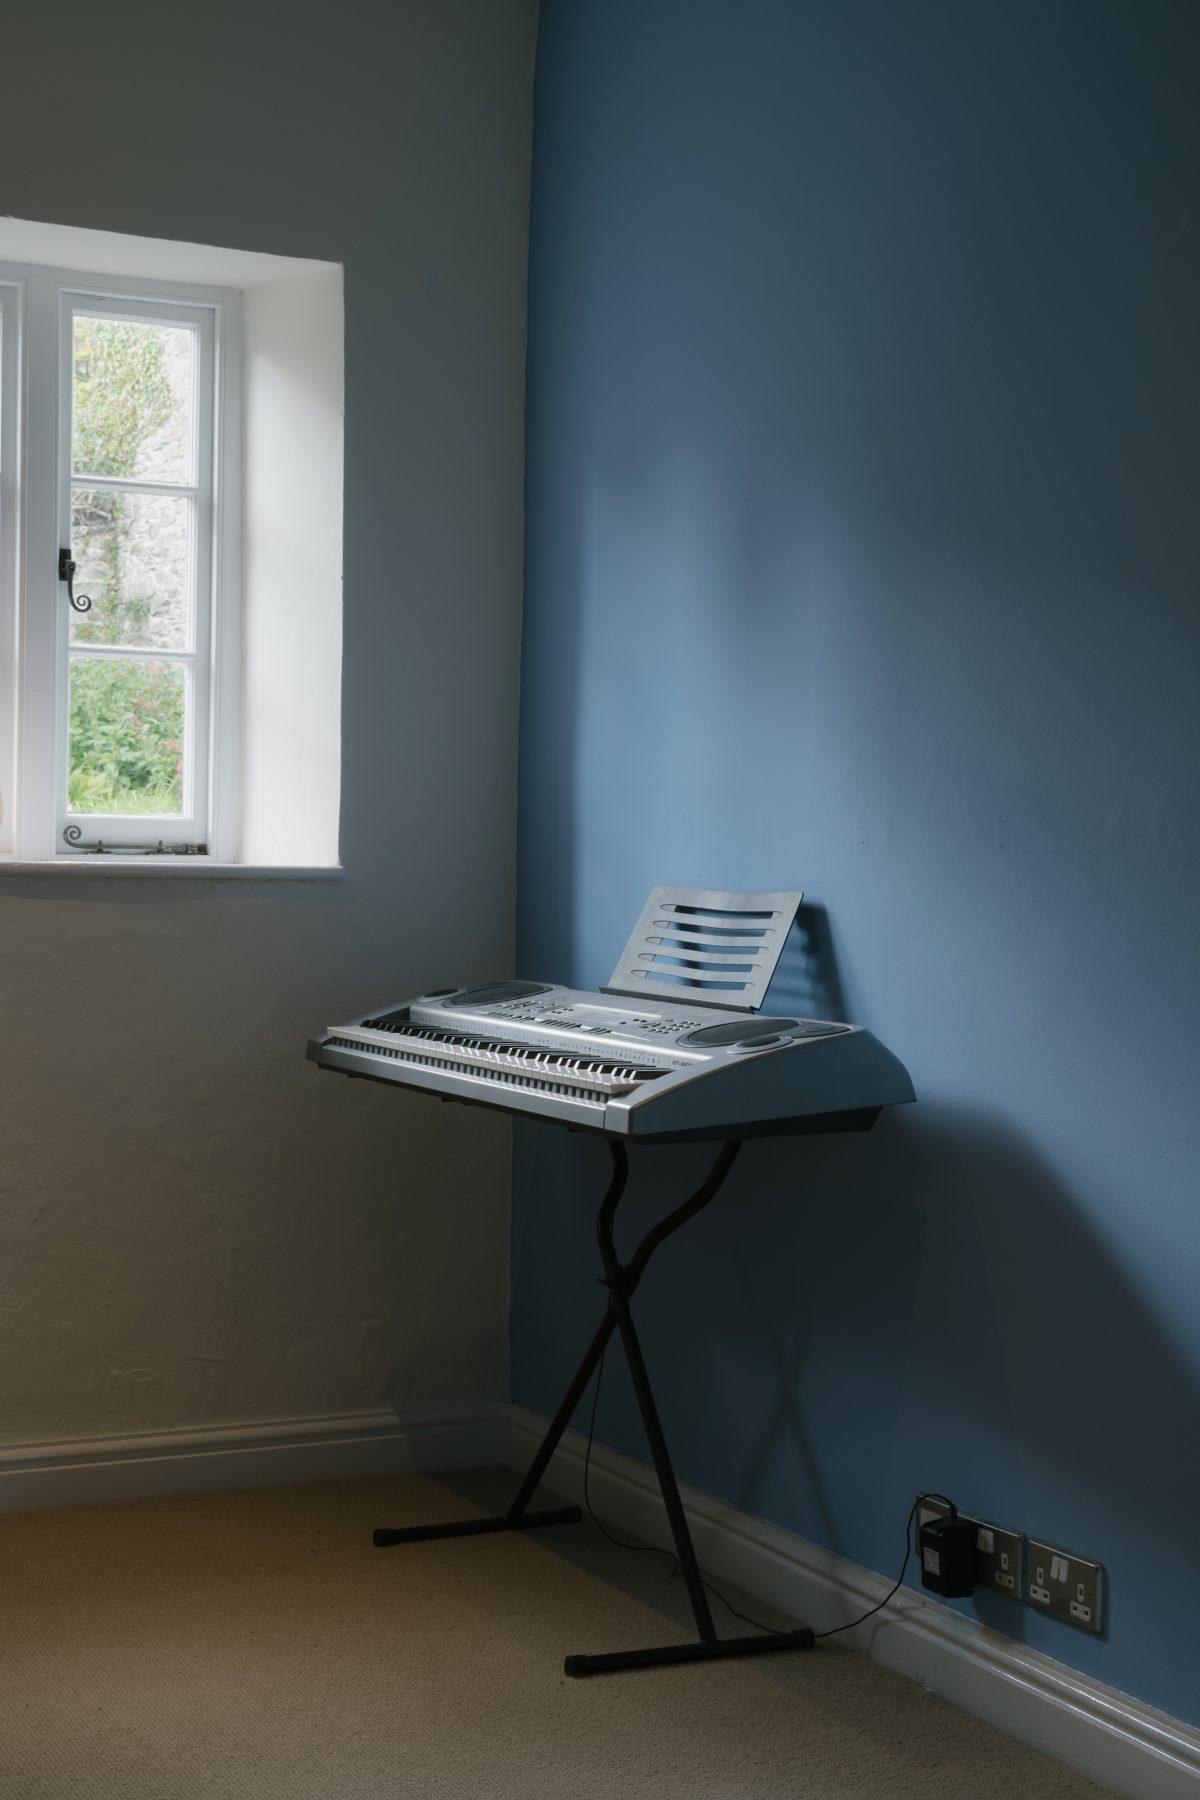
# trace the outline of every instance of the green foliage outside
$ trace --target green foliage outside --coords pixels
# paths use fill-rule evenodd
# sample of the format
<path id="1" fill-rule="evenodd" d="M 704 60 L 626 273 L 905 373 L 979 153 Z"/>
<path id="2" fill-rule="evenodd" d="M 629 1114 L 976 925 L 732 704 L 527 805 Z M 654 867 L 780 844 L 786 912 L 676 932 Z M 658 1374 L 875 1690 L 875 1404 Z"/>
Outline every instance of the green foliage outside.
<path id="1" fill-rule="evenodd" d="M 184 686 L 179 672 L 173 665 L 133 659 L 76 660 L 72 666 L 70 701 L 72 766 L 69 781 L 69 801 L 72 812 L 112 814 L 179 814 L 182 803 L 182 749 L 184 729 Z"/>
<path id="2" fill-rule="evenodd" d="M 75 323 L 73 468 L 80 473 L 127 479 L 137 473 L 138 455 L 145 441 L 169 419 L 175 403 L 165 369 L 162 332 L 138 323 L 77 316 Z"/>
<path id="3" fill-rule="evenodd" d="M 172 665 L 138 660 L 77 660 L 71 670 L 69 806 L 73 812 L 116 814 L 178 814 L 182 807 L 183 682 Z M 121 477 L 134 475 L 143 443 L 170 418 L 175 403 L 165 371 L 162 337 L 158 332 L 116 321 L 80 317 L 75 326 L 74 467 L 82 473 Z M 78 643 L 114 644 L 144 641 L 150 599 L 121 596 L 119 559 L 126 500 L 122 494 L 91 489 L 85 496 L 76 491 L 75 535 L 86 540 L 103 573 L 103 615 L 75 621 Z"/>

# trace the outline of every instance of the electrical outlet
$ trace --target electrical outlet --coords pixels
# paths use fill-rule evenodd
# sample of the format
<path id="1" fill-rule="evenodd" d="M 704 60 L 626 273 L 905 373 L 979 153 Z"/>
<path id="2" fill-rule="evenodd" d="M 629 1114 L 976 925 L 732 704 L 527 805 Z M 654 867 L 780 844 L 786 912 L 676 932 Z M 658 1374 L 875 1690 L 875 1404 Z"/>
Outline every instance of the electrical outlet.
<path id="1" fill-rule="evenodd" d="M 976 1585 L 1018 1602 L 1025 1597 L 1025 1540 L 1022 1534 L 960 1511 L 960 1516 L 969 1520 L 976 1526 Z M 921 1502 L 918 1514 L 917 1528 L 926 1520 L 944 1515 L 949 1509 L 940 1499 L 929 1497 Z"/>
<path id="2" fill-rule="evenodd" d="M 1088 1633 L 1101 1634 L 1103 1627 L 1104 1572 L 1102 1564 L 1081 1557 L 1055 1546 L 1031 1539 L 1028 1544 L 1028 1571 L 1026 1600 L 1036 1609 Z"/>

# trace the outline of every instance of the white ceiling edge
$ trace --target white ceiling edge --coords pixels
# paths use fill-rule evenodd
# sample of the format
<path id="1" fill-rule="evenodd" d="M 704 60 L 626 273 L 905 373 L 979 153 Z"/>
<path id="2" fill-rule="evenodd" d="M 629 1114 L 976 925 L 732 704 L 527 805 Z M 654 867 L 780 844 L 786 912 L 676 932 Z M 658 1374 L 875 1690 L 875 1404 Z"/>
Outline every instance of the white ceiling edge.
<path id="1" fill-rule="evenodd" d="M 337 263 L 115 233 L 87 228 L 50 224 L 0 216 L 0 262 L 166 281 L 177 281 L 204 286 L 246 289 L 295 276 L 337 269 Z"/>

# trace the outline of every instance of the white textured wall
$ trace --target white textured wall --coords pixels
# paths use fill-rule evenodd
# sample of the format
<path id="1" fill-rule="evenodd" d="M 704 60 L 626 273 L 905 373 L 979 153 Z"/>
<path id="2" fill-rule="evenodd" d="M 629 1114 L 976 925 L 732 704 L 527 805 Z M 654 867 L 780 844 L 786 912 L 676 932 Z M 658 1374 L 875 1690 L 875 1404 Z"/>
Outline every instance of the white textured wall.
<path id="1" fill-rule="evenodd" d="M 500 1395 L 505 1381 L 507 1134 L 502 1121 L 319 1075 L 302 1058 L 307 1031 L 360 1005 L 446 979 L 482 977 L 511 967 L 516 697 L 520 590 L 524 293 L 534 7 L 530 0 L 404 0 L 389 5 L 210 3 L 200 15 L 120 0 L 101 12 L 74 1 L 8 20 L 0 78 L 0 213 L 342 261 L 346 285 L 346 440 L 342 882 L 306 885 L 0 877 L 0 1442 L 347 1409 Z M 47 131 L 45 72 L 54 68 L 71 89 L 61 129 Z"/>
<path id="2" fill-rule="evenodd" d="M 244 499 L 245 503 L 242 599 L 243 695 L 241 850 L 243 860 L 265 864 L 326 864 L 337 862 L 340 779 L 340 707 L 343 431 L 343 283 L 340 269 L 307 273 L 250 288 L 243 300 Z"/>

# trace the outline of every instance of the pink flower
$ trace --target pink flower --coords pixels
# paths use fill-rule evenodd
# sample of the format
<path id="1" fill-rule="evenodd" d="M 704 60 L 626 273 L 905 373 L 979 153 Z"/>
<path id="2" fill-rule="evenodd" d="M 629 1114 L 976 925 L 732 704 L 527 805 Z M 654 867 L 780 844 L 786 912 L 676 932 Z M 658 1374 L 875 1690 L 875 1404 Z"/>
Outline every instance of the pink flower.
<path id="1" fill-rule="evenodd" d="M 179 760 L 176 765 L 176 769 L 175 771 L 177 775 L 181 775 L 183 770 L 183 765 L 182 760 Z"/>

